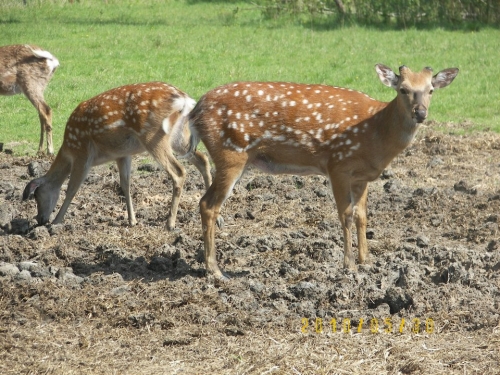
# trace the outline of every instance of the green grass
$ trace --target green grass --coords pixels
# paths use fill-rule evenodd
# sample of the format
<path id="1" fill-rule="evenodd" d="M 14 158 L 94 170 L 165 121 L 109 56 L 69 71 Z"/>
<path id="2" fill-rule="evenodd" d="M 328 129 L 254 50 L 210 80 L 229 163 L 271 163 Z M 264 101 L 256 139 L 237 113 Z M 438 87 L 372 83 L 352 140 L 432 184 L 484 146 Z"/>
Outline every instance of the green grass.
<path id="1" fill-rule="evenodd" d="M 388 101 L 394 97 L 394 92 L 380 83 L 374 70 L 374 64 L 381 62 L 395 69 L 404 64 L 415 70 L 431 65 L 437 71 L 449 67 L 460 67 L 460 74 L 449 88 L 435 92 L 429 118 L 441 122 L 472 122 L 477 129 L 489 128 L 500 132 L 500 50 L 498 46 L 500 30 L 485 27 L 478 32 L 451 31 L 439 28 L 422 30 L 412 29 L 400 31 L 353 26 L 321 29 L 298 23 L 263 19 L 259 10 L 248 3 L 168 0 L 163 1 L 129 0 L 82 0 L 78 2 L 31 0 L 25 8 L 21 1 L 5 0 L 0 5 L 0 45 L 31 43 L 39 45 L 56 55 L 62 63 L 44 94 L 54 113 L 54 142 L 56 151 L 61 145 L 65 122 L 78 103 L 107 89 L 129 83 L 160 80 L 176 85 L 197 99 L 206 91 L 218 85 L 235 80 L 278 80 L 339 85 L 361 90 L 378 99 Z M 33 153 L 37 148 L 39 136 L 38 115 L 26 98 L 19 96 L 0 98 L 0 142 L 11 144 L 16 153 Z M 240 11 L 233 15 L 237 5 Z"/>

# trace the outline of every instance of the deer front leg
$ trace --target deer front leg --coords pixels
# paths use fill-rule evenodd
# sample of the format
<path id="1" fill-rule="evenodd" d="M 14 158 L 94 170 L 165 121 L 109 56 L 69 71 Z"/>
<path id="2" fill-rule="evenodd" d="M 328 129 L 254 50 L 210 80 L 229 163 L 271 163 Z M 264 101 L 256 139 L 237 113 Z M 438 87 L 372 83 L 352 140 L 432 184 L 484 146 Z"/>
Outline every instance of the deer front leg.
<path id="1" fill-rule="evenodd" d="M 62 223 L 66 212 L 75 195 L 87 176 L 92 164 L 92 160 L 87 160 L 83 161 L 74 161 L 71 169 L 70 176 L 67 189 L 65 198 L 61 207 L 52 224 L 58 224 Z"/>
<path id="2" fill-rule="evenodd" d="M 356 225 L 358 242 L 359 256 L 359 263 L 361 264 L 365 262 L 368 255 L 368 249 L 366 237 L 367 217 L 366 211 L 367 203 L 367 182 L 359 182 L 351 186 L 354 211 L 354 220 Z"/>
<path id="3" fill-rule="evenodd" d="M 353 211 L 352 197 L 350 183 L 348 176 L 341 176 L 330 174 L 330 180 L 337 207 L 339 217 L 343 231 L 344 241 L 344 267 L 352 270 L 356 270 L 354 255 L 352 249 L 352 233 L 351 229 L 353 220 Z"/>
<path id="4" fill-rule="evenodd" d="M 130 186 L 131 164 L 131 157 L 127 156 L 119 159 L 117 159 L 117 163 L 119 171 L 120 179 L 120 186 L 126 200 L 126 205 L 128 214 L 128 218 L 130 226 L 133 226 L 137 224 L 137 220 L 136 219 L 132 201 L 130 191 Z"/>

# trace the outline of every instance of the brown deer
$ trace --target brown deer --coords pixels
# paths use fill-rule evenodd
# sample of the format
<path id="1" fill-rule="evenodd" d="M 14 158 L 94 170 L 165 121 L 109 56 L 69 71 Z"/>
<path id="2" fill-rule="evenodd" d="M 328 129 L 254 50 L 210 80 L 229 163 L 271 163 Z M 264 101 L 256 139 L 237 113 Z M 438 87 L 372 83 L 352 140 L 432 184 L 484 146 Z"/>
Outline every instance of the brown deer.
<path id="1" fill-rule="evenodd" d="M 355 260 L 352 249 L 351 225 L 354 220 L 357 229 L 359 262 L 365 262 L 368 252 L 366 238 L 366 217 L 367 183 L 376 179 L 393 158 L 408 146 L 420 124 L 426 119 L 433 90 L 448 86 L 459 72 L 456 68 L 446 69 L 433 76 L 431 67 L 415 73 L 401 65 L 398 76 L 387 66 L 378 64 L 375 68 L 382 83 L 396 90 L 398 96 L 390 102 L 380 102 L 363 93 L 349 89 L 324 85 L 275 82 L 236 82 L 213 89 L 201 98 L 189 116 L 191 132 L 191 151 L 195 150 L 200 140 L 204 143 L 216 168 L 214 181 L 200 201 L 200 209 L 204 242 L 206 271 L 218 278 L 225 279 L 216 262 L 215 239 L 215 223 L 222 224 L 218 212 L 247 167 L 253 166 L 267 173 L 304 175 L 317 174 L 328 176 L 333 192 L 343 230 L 344 244 L 344 267 L 355 270 Z"/>
<path id="2" fill-rule="evenodd" d="M 134 84 L 112 89 L 79 104 L 68 119 L 65 130 L 63 144 L 47 174 L 28 183 L 23 193 L 23 201 L 33 194 L 36 200 L 38 209 L 37 220 L 40 225 L 46 224 L 57 203 L 62 185 L 68 175 L 70 177 L 64 201 L 53 223 L 61 223 L 73 198 L 86 177 L 91 167 L 115 160 L 118 166 L 120 179 L 120 186 L 125 196 L 130 226 L 137 224 L 130 193 L 131 155 L 147 151 L 167 172 L 173 180 L 173 193 L 170 216 L 167 221 L 167 229 L 174 229 L 179 202 L 186 175 L 185 169 L 174 156 L 173 151 L 184 156 L 188 151 L 190 134 L 187 119 L 188 114 L 195 104 L 194 100 L 176 87 L 160 82 Z M 203 176 L 206 189 L 211 185 L 210 165 L 207 157 L 198 151 L 187 155 Z"/>
<path id="3" fill-rule="evenodd" d="M 13 95 L 23 93 L 30 101 L 38 112 L 41 126 L 41 132 L 38 152 L 43 153 L 44 133 L 46 132 L 47 152 L 50 156 L 54 154 L 52 138 L 52 111 L 45 101 L 44 96 L 44 91 L 54 72 L 59 65 L 59 61 L 51 53 L 33 45 L 11 45 L 0 47 L 0 95 Z"/>

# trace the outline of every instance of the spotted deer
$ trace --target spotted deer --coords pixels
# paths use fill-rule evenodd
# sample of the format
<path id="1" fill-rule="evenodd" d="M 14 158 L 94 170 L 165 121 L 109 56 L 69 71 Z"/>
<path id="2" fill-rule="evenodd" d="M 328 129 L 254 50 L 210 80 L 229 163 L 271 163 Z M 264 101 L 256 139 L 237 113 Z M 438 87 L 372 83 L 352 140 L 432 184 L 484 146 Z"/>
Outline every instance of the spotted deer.
<path id="1" fill-rule="evenodd" d="M 44 134 L 46 132 L 47 152 L 51 156 L 54 152 L 52 138 L 52 110 L 45 101 L 44 96 L 44 92 L 47 85 L 59 65 L 59 61 L 51 53 L 33 45 L 10 45 L 0 47 L 0 95 L 14 95 L 22 93 L 27 97 L 36 109 L 39 115 L 41 130 L 38 152 L 43 153 Z"/>
<path id="2" fill-rule="evenodd" d="M 303 175 L 316 174 L 328 176 L 332 189 L 343 231 L 344 245 L 344 268 L 356 269 L 352 246 L 351 227 L 353 220 L 356 224 L 360 264 L 367 259 L 366 220 L 367 183 L 376 179 L 393 158 L 408 146 L 420 124 L 426 119 L 433 91 L 449 85 L 458 73 L 456 68 L 446 69 L 433 76 L 431 68 L 425 68 L 420 72 L 413 72 L 405 66 L 401 66 L 398 75 L 385 65 L 378 64 L 375 68 L 382 83 L 396 90 L 397 96 L 390 102 L 380 102 L 363 93 L 349 89 L 324 85 L 275 82 L 238 82 L 224 85 L 207 92 L 199 101 L 189 116 L 191 132 L 191 153 L 202 140 L 213 161 L 216 170 L 213 182 L 200 202 L 206 269 L 208 274 L 225 279 L 216 262 L 215 237 L 215 223 L 220 224 L 219 211 L 247 167 L 254 166 L 266 173 Z"/>
<path id="3" fill-rule="evenodd" d="M 134 84 L 112 89 L 79 104 L 68 119 L 65 130 L 63 144 L 47 174 L 28 183 L 23 193 L 23 201 L 34 194 L 38 209 L 37 220 L 40 225 L 46 224 L 57 203 L 61 187 L 67 176 L 70 176 L 64 201 L 53 223 L 61 223 L 68 208 L 77 191 L 85 179 L 91 167 L 115 160 L 118 166 L 120 179 L 120 186 L 125 196 L 130 226 L 137 223 L 130 193 L 131 155 L 147 151 L 164 168 L 173 180 L 173 194 L 167 228 L 174 229 L 178 206 L 186 174 L 184 167 L 175 157 L 173 151 L 184 156 L 188 151 L 190 134 L 187 119 L 188 114 L 195 104 L 194 100 L 176 87 L 160 82 L 150 83 Z M 211 183 L 210 168 L 208 158 L 202 153 L 197 151 L 186 155 L 203 176 L 206 189 Z"/>

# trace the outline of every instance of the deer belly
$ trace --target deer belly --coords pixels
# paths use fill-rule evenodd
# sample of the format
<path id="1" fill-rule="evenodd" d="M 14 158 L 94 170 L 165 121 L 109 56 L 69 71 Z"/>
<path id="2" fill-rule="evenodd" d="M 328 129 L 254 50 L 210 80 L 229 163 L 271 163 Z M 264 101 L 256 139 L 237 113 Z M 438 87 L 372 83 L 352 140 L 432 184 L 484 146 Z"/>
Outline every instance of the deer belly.
<path id="1" fill-rule="evenodd" d="M 282 174 L 305 175 L 313 175 L 324 174 L 319 169 L 313 166 L 304 165 L 288 164 L 277 162 L 268 157 L 264 156 L 259 156 L 252 161 L 251 165 L 266 173 L 271 174 Z"/>
<path id="2" fill-rule="evenodd" d="M 128 156 L 137 154 L 146 151 L 145 147 L 142 144 L 135 135 L 129 134 L 122 138 L 113 140 L 115 143 L 111 142 L 108 144 L 103 144 L 95 142 L 93 151 L 94 155 L 94 161 L 93 165 L 99 165 L 107 162 L 112 161 Z M 109 144 L 112 144 L 112 147 L 109 147 Z"/>

